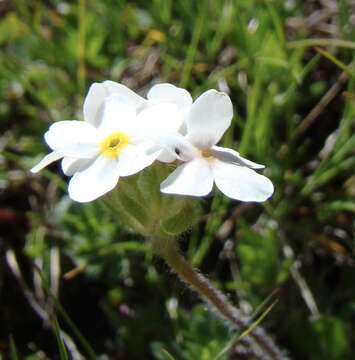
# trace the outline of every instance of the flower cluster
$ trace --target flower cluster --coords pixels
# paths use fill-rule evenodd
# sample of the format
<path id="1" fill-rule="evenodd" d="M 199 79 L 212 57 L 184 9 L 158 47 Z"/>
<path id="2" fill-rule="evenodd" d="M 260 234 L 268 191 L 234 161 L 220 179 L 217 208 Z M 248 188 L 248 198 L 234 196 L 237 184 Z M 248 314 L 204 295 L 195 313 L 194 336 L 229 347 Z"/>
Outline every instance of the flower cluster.
<path id="1" fill-rule="evenodd" d="M 137 173 L 157 161 L 177 164 L 176 168 L 160 185 L 161 193 L 194 196 L 204 196 L 210 193 L 215 183 L 219 190 L 232 199 L 263 202 L 273 194 L 273 185 L 269 179 L 254 170 L 265 168 L 242 157 L 235 150 L 216 146 L 230 125 L 233 117 L 233 107 L 229 97 L 224 93 L 213 90 L 206 91 L 193 102 L 191 95 L 185 90 L 170 84 L 159 84 L 152 87 L 148 93 L 146 99 L 138 95 L 123 85 L 109 80 L 102 83 L 94 83 L 90 88 L 83 105 L 84 121 L 60 121 L 53 124 L 45 134 L 45 140 L 52 151 L 30 170 L 35 173 L 56 160 L 61 160 L 63 172 L 71 177 L 68 190 L 71 198 L 79 202 L 87 202 L 98 198 L 116 187 L 120 177 L 126 177 Z"/>

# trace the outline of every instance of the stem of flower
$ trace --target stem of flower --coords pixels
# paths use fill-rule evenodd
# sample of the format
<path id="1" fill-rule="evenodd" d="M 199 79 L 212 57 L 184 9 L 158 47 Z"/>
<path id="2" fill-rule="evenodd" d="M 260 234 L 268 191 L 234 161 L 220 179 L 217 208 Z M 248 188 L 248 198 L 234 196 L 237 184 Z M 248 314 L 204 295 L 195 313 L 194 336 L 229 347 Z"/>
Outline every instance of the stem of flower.
<path id="1" fill-rule="evenodd" d="M 176 241 L 173 239 L 151 239 L 154 252 L 163 258 L 170 267 L 179 277 L 183 281 L 199 294 L 205 301 L 215 309 L 218 315 L 224 319 L 241 333 L 250 326 L 248 319 L 241 316 L 240 312 L 233 306 L 222 292 L 212 286 L 208 279 L 199 272 L 195 270 L 181 254 Z M 241 343 L 253 351 L 253 355 L 258 359 L 267 360 L 284 360 L 288 358 L 276 345 L 273 341 L 259 325 L 249 333 L 241 339 Z"/>

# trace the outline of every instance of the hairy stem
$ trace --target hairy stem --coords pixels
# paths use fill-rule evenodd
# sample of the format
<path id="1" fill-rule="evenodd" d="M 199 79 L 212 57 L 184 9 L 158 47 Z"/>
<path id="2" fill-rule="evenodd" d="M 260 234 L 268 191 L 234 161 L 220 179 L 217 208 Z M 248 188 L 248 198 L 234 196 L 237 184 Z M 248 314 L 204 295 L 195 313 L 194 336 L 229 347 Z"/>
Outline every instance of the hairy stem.
<path id="1" fill-rule="evenodd" d="M 225 320 L 240 332 L 246 329 L 250 325 L 248 319 L 241 316 L 240 312 L 232 305 L 224 294 L 213 286 L 206 277 L 194 269 L 188 261 L 183 257 L 178 248 L 177 242 L 172 239 L 152 239 L 152 243 L 155 253 L 163 258 L 170 267 L 179 277 L 183 281 L 199 294 L 203 299 L 216 310 L 217 314 Z M 255 358 L 265 360 L 283 360 L 287 358 L 274 342 L 259 325 L 241 340 L 252 352 Z"/>

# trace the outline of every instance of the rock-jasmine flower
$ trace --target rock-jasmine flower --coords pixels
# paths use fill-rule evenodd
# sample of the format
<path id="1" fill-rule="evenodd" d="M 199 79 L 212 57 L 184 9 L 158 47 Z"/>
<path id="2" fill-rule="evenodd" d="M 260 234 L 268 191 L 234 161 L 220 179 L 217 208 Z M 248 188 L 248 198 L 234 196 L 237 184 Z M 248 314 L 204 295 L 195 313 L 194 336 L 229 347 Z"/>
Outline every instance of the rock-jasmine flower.
<path id="1" fill-rule="evenodd" d="M 265 167 L 255 163 L 241 157 L 238 152 L 231 149 L 216 146 L 230 125 L 233 115 L 233 108 L 229 96 L 215 90 L 209 90 L 202 94 L 191 106 L 186 122 L 187 131 L 185 137 L 174 137 L 168 141 L 170 153 L 175 153 L 177 158 L 183 162 L 161 184 L 162 193 L 195 196 L 203 196 L 210 193 L 215 183 L 219 190 L 229 197 L 237 200 L 263 202 L 272 195 L 274 188 L 270 180 L 266 177 L 257 173 L 252 169 L 261 169 Z"/>
<path id="2" fill-rule="evenodd" d="M 173 124 L 182 122 L 180 113 L 176 111 L 174 107 L 169 104 L 161 104 L 142 111 L 137 115 L 135 106 L 123 97 L 117 94 L 113 94 L 105 99 L 100 115 L 99 126 L 95 127 L 91 122 L 79 121 L 61 121 L 53 124 L 45 134 L 45 139 L 50 148 L 59 156 L 70 159 L 75 159 L 75 163 L 72 168 L 73 175 L 69 183 L 69 195 L 73 200 L 81 202 L 91 201 L 101 196 L 114 188 L 120 176 L 127 176 L 135 174 L 148 166 L 160 155 L 161 151 L 151 139 L 150 133 L 173 130 L 163 126 L 166 118 L 170 118 Z"/>
<path id="3" fill-rule="evenodd" d="M 140 96 L 122 84 L 107 80 L 101 83 L 93 83 L 90 87 L 84 102 L 83 109 L 84 120 L 95 127 L 99 126 L 102 120 L 102 115 L 106 99 L 114 94 L 120 96 L 123 101 L 135 108 L 137 114 L 142 111 L 150 107 L 154 109 L 155 105 L 168 104 L 175 107 L 181 114 L 180 116 L 167 117 L 159 126 L 161 131 L 171 132 L 181 129 L 184 125 L 184 119 L 188 110 L 192 103 L 191 95 L 184 89 L 166 83 L 154 85 L 149 91 L 146 99 Z M 79 159 L 72 157 L 64 156 L 54 151 L 47 155 L 35 166 L 30 170 L 34 173 L 36 173 L 53 162 L 62 159 L 62 169 L 65 174 L 69 176 L 73 175 L 75 171 L 80 170 L 80 165 L 84 163 Z M 171 162 L 176 158 L 165 151 L 162 151 L 159 156 L 159 161 Z"/>

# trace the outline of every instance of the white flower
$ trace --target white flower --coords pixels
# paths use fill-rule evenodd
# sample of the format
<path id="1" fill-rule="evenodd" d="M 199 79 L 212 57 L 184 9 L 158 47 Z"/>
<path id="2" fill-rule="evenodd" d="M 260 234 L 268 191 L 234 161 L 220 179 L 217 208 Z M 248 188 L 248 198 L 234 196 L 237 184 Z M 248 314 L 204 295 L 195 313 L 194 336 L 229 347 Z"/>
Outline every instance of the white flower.
<path id="1" fill-rule="evenodd" d="M 158 116 L 161 121 L 159 124 L 155 118 L 157 128 L 159 128 L 159 133 L 151 134 L 153 138 L 157 139 L 164 134 L 171 134 L 184 130 L 186 117 L 193 101 L 191 96 L 187 90 L 180 88 L 168 83 L 164 83 L 155 85 L 148 91 L 146 99 L 138 95 L 123 85 L 112 81 L 105 81 L 102 83 L 94 83 L 90 88 L 84 104 L 84 118 L 96 125 L 100 123 L 100 118 L 102 110 L 102 105 L 105 98 L 111 94 L 116 94 L 121 96 L 126 102 L 135 106 L 137 113 L 148 110 L 152 112 L 152 118 L 154 118 L 153 112 L 158 110 L 157 106 L 164 104 L 171 106 L 171 112 L 180 112 L 179 116 L 168 116 L 165 118 Z M 173 162 L 176 158 L 167 151 L 162 151 L 158 158 L 159 161 L 166 162 Z"/>
<path id="2" fill-rule="evenodd" d="M 93 83 L 90 88 L 84 102 L 83 109 L 84 121 L 96 127 L 100 126 L 104 109 L 105 102 L 107 98 L 114 94 L 120 97 L 125 104 L 128 104 L 135 108 L 137 114 L 148 108 L 153 108 L 150 110 L 152 117 L 157 110 L 156 105 L 169 104 L 175 107 L 170 110 L 181 112 L 180 116 L 167 117 L 163 119 L 159 116 L 155 120 L 155 125 L 159 128 L 161 132 L 173 132 L 178 130 L 183 127 L 186 114 L 192 103 L 191 95 L 185 90 L 177 87 L 171 84 L 164 83 L 153 86 L 148 93 L 146 100 L 122 84 L 107 80 L 101 83 Z M 69 176 L 73 175 L 76 171 L 81 170 L 83 162 L 79 159 L 72 157 L 64 156 L 54 151 L 47 155 L 35 166 L 30 170 L 35 174 L 53 162 L 62 159 L 62 169 L 65 174 Z M 169 162 L 174 161 L 175 157 L 164 151 L 159 156 L 159 161 Z M 161 121 L 160 125 L 157 121 Z"/>
<path id="3" fill-rule="evenodd" d="M 181 122 L 181 115 L 172 104 L 161 104 L 148 108 L 137 115 L 135 106 L 117 93 L 106 97 L 101 110 L 99 122 L 96 117 L 88 119 L 91 121 L 61 121 L 53 124 L 45 134 L 45 140 L 52 150 L 60 157 L 64 157 L 63 162 L 73 159 L 75 164 L 71 166 L 71 170 L 74 174 L 69 183 L 69 194 L 72 199 L 81 202 L 91 201 L 101 196 L 114 188 L 117 184 L 119 177 L 133 175 L 151 164 L 159 155 L 162 151 L 150 139 L 150 134 L 161 131 L 163 120 L 169 117 L 173 123 Z M 97 121 L 97 128 L 92 124 L 93 120 Z"/>
<path id="4" fill-rule="evenodd" d="M 243 158 L 234 150 L 216 146 L 230 125 L 233 115 L 233 108 L 230 99 L 226 94 L 213 90 L 209 90 L 201 95 L 192 105 L 187 118 L 187 132 L 185 137 L 177 136 L 166 139 L 165 145 L 182 163 L 161 184 L 162 193 L 196 196 L 204 196 L 210 193 L 214 183 L 224 194 L 233 199 L 244 201 L 251 201 L 262 202 L 269 198 L 274 190 L 273 185 L 268 178 L 257 173 L 252 169 L 261 169 L 265 167 Z"/>

